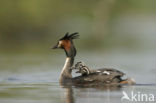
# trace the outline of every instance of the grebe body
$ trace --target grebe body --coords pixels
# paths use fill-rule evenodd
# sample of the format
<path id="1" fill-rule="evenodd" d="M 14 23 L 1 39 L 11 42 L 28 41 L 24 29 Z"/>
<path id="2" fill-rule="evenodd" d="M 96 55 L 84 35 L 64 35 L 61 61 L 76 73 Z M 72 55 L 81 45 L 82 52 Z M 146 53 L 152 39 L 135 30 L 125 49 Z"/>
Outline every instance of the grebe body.
<path id="1" fill-rule="evenodd" d="M 78 33 L 74 33 L 69 35 L 67 32 L 64 37 L 60 39 L 59 40 L 57 44 L 52 48 L 55 49 L 59 48 L 64 49 L 64 50 L 66 54 L 66 60 L 63 68 L 61 72 L 60 79 L 60 84 L 64 85 L 64 84 L 81 85 L 95 85 L 93 86 L 100 85 L 107 85 L 113 84 L 111 85 L 118 84 L 134 84 L 135 82 L 131 79 L 122 79 L 122 78 L 125 74 L 122 72 L 118 70 L 111 68 L 106 68 L 94 70 L 89 68 L 84 64 L 81 62 L 79 62 L 73 66 L 74 62 L 74 59 L 76 55 L 76 49 L 74 45 L 73 40 L 78 38 L 79 37 Z M 77 69 L 78 71 L 75 73 L 81 73 L 81 75 L 76 77 L 72 77 L 72 71 L 73 69 Z"/>

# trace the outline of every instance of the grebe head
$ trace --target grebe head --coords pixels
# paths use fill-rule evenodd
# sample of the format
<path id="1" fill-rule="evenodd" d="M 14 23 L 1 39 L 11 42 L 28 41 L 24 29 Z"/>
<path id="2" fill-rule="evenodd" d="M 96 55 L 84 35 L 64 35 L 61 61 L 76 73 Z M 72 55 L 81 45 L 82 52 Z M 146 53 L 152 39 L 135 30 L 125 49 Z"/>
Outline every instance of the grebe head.
<path id="1" fill-rule="evenodd" d="M 76 55 L 76 50 L 73 43 L 73 39 L 77 39 L 79 36 L 77 32 L 75 33 L 71 33 L 73 34 L 66 33 L 65 36 L 60 39 L 59 39 L 58 43 L 51 49 L 58 49 L 56 48 L 64 49 L 66 53 L 66 56 L 69 57 L 75 57 Z"/>

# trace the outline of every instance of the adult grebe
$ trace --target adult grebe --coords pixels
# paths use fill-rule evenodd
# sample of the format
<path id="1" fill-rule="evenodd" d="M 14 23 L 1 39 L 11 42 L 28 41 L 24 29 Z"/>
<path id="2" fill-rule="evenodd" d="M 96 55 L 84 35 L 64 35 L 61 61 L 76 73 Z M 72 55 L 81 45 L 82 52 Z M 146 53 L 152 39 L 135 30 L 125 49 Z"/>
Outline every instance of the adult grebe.
<path id="1" fill-rule="evenodd" d="M 133 84 L 135 83 L 134 80 L 130 79 L 122 79 L 123 75 L 125 75 L 124 73 L 115 69 L 110 68 L 106 68 L 94 70 L 89 69 L 88 67 L 83 64 L 84 63 L 79 62 L 74 66 L 73 67 L 74 62 L 74 58 L 76 55 L 76 51 L 75 47 L 73 43 L 73 39 L 77 39 L 79 37 L 78 33 L 74 33 L 69 35 L 67 32 L 64 37 L 60 39 L 59 40 L 57 44 L 52 48 L 55 49 L 59 48 L 64 49 L 64 50 L 66 54 L 66 60 L 60 76 L 60 83 L 63 85 L 69 84 L 76 85 L 95 85 L 93 86 L 100 85 L 104 85 L 125 84 Z M 73 77 L 72 76 L 72 72 L 73 68 L 78 68 L 78 69 L 77 73 L 81 73 L 82 74 L 81 76 Z"/>

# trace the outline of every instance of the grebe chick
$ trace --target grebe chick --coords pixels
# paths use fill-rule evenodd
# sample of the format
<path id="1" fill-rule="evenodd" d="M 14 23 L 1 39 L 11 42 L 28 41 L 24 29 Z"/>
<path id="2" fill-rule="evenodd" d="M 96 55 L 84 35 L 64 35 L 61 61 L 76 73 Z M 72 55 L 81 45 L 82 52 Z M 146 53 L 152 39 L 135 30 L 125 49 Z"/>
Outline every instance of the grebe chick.
<path id="1" fill-rule="evenodd" d="M 120 77 L 126 74 L 122 72 L 112 68 L 104 68 L 95 70 L 91 69 L 82 62 L 77 62 L 74 67 L 71 67 L 74 69 L 79 70 L 75 72 L 78 73 L 79 73 L 83 76 L 88 75 L 92 73 L 96 73 L 105 75 L 114 76 L 118 76 Z"/>
<path id="2" fill-rule="evenodd" d="M 94 71 L 91 71 L 85 64 L 81 62 L 77 62 L 74 67 L 71 68 L 74 69 L 79 70 L 75 72 L 78 73 L 80 73 L 82 76 L 87 75 L 88 75 Z"/>
<path id="3" fill-rule="evenodd" d="M 74 33 L 69 35 L 67 32 L 64 37 L 60 39 L 59 40 L 57 44 L 52 48 L 55 49 L 59 48 L 64 50 L 66 54 L 66 60 L 63 68 L 61 72 L 60 78 L 59 80 L 61 85 L 65 85 L 69 84 L 76 85 L 98 85 L 115 84 L 134 84 L 134 80 L 132 83 L 131 80 L 132 79 L 122 79 L 124 73 L 115 69 L 103 68 L 105 69 L 92 70 L 90 69 L 82 63 L 81 62 L 77 63 L 76 68 L 80 69 L 79 70 L 78 72 L 82 73 L 82 75 L 76 77 L 72 77 L 72 73 L 71 75 L 72 69 L 70 68 L 72 68 L 74 63 L 74 59 L 76 55 L 76 49 L 74 45 L 73 40 L 78 38 L 79 37 L 78 33 Z"/>

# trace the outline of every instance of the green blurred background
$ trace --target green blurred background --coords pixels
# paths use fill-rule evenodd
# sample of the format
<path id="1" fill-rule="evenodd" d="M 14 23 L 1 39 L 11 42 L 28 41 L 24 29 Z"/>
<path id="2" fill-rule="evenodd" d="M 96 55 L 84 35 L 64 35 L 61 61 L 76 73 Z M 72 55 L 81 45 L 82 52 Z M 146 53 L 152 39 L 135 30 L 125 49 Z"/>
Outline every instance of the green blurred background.
<path id="1" fill-rule="evenodd" d="M 76 102 L 89 103 L 102 103 L 106 102 L 113 103 L 121 103 L 122 91 L 135 91 L 142 94 L 147 93 L 154 94 L 156 90 L 155 86 L 156 82 L 156 40 L 156 0 L 0 0 L 0 103 L 64 103 L 65 99 L 62 99 L 65 95 L 67 91 L 58 84 L 59 76 L 64 63 L 65 57 L 63 50 L 52 50 L 51 47 L 57 43 L 58 39 L 62 37 L 67 32 L 71 33 L 75 32 L 79 32 L 80 38 L 74 41 L 77 50 L 78 50 L 75 62 L 82 61 L 91 69 L 102 68 L 104 67 L 117 69 L 125 73 L 127 77 L 134 78 L 137 84 L 141 84 L 141 85 L 126 87 L 118 91 L 113 92 L 108 89 L 108 91 L 99 90 L 88 88 L 76 88 L 72 87 L 74 97 Z M 143 85 L 143 84 L 154 84 L 152 85 Z"/>
<path id="2" fill-rule="evenodd" d="M 71 33 L 76 32 L 80 32 L 80 39 L 76 41 L 77 48 L 82 51 L 92 50 L 105 52 L 106 51 L 116 50 L 118 49 L 128 51 L 145 51 L 149 50 L 152 51 L 156 51 L 155 40 L 156 42 L 156 1 L 154 0 L 1 0 L 0 3 L 0 53 L 5 53 L 9 54 L 16 53 L 52 53 L 49 48 L 53 45 L 56 44 L 57 40 L 61 37 L 67 32 Z"/>
<path id="3" fill-rule="evenodd" d="M 79 40 L 73 40 L 78 51 L 75 62 L 82 61 L 90 68 L 96 69 L 106 67 L 115 68 L 126 73 L 128 77 L 134 78 L 137 84 L 156 84 L 156 62 L 156 0 L 0 0 L 0 103 L 26 103 L 30 102 L 43 103 L 60 103 L 65 101 L 65 99 L 61 99 L 65 93 L 59 85 L 58 81 L 60 73 L 64 63 L 65 55 L 62 50 L 52 50 L 51 47 L 57 43 L 58 39 L 62 37 L 67 32 L 71 33 L 75 32 L 79 32 L 80 36 Z M 104 91 L 97 92 L 96 90 L 90 91 L 90 89 L 86 91 L 79 88 L 74 89 L 74 96 L 77 102 L 82 102 L 83 100 L 87 103 L 98 101 L 103 102 L 108 100 L 115 101 L 115 103 L 120 103 L 121 92 L 102 92 Z M 155 88 L 148 85 L 142 86 L 139 85 L 131 88 L 123 88 L 126 90 L 132 90 L 144 93 L 147 91 L 154 94 Z"/>

